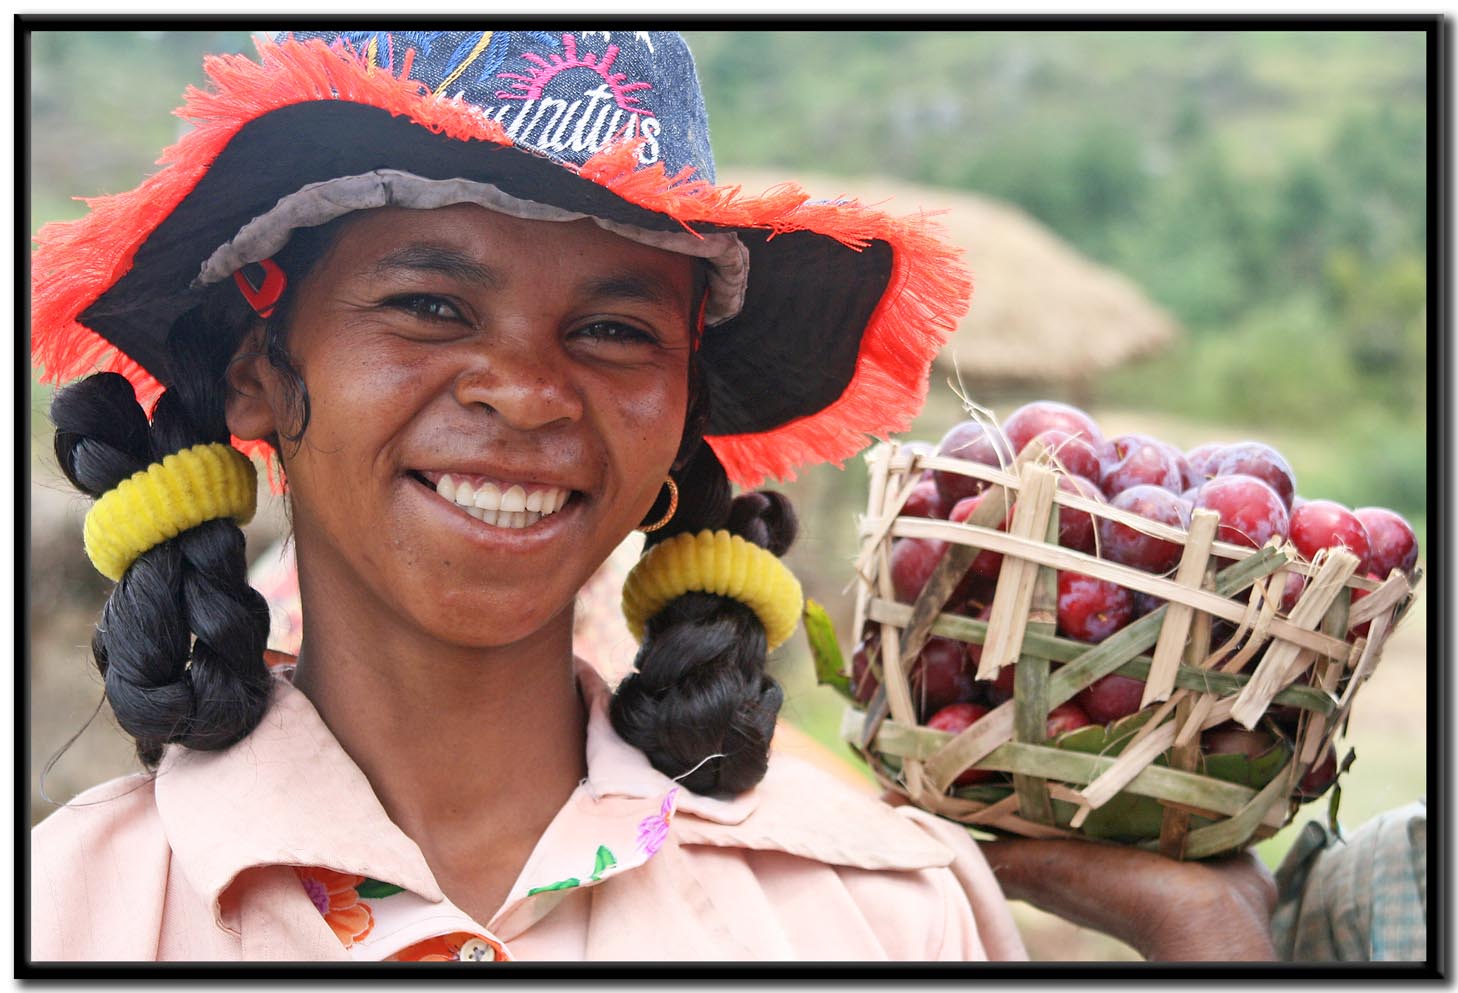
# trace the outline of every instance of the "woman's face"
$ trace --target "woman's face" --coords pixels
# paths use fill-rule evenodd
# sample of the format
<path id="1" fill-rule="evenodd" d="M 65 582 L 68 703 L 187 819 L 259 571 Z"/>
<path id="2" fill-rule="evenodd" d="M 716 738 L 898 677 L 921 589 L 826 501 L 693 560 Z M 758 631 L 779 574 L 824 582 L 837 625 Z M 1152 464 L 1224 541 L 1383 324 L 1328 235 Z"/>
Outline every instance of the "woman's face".
<path id="1" fill-rule="evenodd" d="M 312 406 L 301 443 L 283 445 L 301 573 L 318 594 L 400 614 L 400 620 L 453 643 L 480 646 L 514 643 L 560 613 L 612 548 L 646 515 L 676 454 L 685 421 L 693 276 L 691 259 L 624 240 L 588 222 L 537 222 L 511 218 L 470 204 L 433 210 L 381 209 L 362 213 L 343 226 L 330 249 L 297 288 L 286 341 Z M 271 366 L 255 359 L 260 390 L 231 404 L 229 425 L 255 436 L 296 430 L 288 389 Z"/>

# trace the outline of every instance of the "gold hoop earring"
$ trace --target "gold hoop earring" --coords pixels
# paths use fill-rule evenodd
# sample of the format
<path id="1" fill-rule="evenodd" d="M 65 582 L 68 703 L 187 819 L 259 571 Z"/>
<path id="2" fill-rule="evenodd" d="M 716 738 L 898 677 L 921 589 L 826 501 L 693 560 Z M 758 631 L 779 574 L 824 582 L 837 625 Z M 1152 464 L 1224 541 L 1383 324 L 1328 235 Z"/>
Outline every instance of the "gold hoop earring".
<path id="1" fill-rule="evenodd" d="M 652 533 L 666 526 L 673 517 L 677 510 L 679 498 L 678 487 L 671 475 L 665 477 L 665 483 L 669 491 L 670 502 L 667 512 L 657 521 L 650 525 L 640 526 L 637 530 L 645 534 Z"/>

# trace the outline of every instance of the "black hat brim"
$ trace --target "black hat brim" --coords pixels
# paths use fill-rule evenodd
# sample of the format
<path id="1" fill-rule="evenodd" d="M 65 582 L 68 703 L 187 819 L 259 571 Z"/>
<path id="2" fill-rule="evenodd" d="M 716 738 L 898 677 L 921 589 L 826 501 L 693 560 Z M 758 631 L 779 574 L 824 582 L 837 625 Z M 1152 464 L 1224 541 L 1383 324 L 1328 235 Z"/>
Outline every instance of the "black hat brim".
<path id="1" fill-rule="evenodd" d="M 678 220 L 637 205 L 547 159 L 515 146 L 453 139 L 374 106 L 333 100 L 297 104 L 277 109 L 244 125 L 193 189 L 138 248 L 130 269 L 79 316 L 82 323 L 107 339 L 167 385 L 172 379 L 165 337 L 175 320 L 199 302 L 201 291 L 190 287 L 207 257 L 248 222 L 272 208 L 279 199 L 311 183 L 391 168 L 431 179 L 461 178 L 491 183 L 513 196 L 652 230 L 683 231 Z M 861 340 L 846 328 L 864 328 L 886 288 L 891 273 L 891 246 L 877 241 L 857 251 L 832 238 L 807 231 L 781 233 L 697 223 L 699 232 L 735 230 L 750 252 L 750 276 L 741 313 L 705 333 L 699 355 L 709 396 L 709 434 L 741 434 L 765 431 L 822 409 L 839 397 L 853 374 Z"/>

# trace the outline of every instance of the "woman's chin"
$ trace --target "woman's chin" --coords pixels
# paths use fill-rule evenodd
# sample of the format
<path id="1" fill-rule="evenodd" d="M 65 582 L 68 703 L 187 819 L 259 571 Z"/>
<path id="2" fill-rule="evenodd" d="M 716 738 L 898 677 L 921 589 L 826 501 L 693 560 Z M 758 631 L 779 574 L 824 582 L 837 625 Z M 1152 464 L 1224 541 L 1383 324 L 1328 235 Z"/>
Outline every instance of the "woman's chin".
<path id="1" fill-rule="evenodd" d="M 539 589 L 536 596 L 527 596 L 519 589 L 502 591 L 503 596 L 487 598 L 452 597 L 447 606 L 444 600 L 422 605 L 414 612 L 417 626 L 437 641 L 465 649 L 487 650 L 505 648 L 538 637 L 550 637 L 559 625 L 564 625 L 570 641 L 572 595 L 564 596 L 559 604 Z"/>

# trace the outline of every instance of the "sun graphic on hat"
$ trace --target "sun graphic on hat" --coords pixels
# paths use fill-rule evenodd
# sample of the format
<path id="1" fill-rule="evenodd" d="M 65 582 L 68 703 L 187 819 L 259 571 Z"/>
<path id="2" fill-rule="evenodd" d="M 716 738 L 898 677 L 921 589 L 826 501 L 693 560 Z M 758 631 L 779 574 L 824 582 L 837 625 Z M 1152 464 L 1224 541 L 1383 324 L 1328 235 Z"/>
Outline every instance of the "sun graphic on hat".
<path id="1" fill-rule="evenodd" d="M 497 98 L 513 100 L 535 100 L 541 97 L 545 88 L 556 76 L 573 69 L 586 68 L 598 74 L 609 87 L 619 107 L 632 113 L 647 114 L 648 109 L 636 105 L 638 98 L 632 95 L 633 91 L 651 89 L 651 85 L 645 82 L 626 83 L 627 75 L 621 72 L 613 73 L 611 69 L 619 51 L 619 46 L 610 43 L 600 60 L 595 53 L 589 51 L 579 57 L 575 38 L 569 34 L 563 34 L 562 39 L 566 57 L 550 53 L 547 61 L 531 51 L 521 57 L 535 65 L 527 75 L 512 73 L 499 73 L 498 78 L 518 80 L 510 88 L 521 92 L 496 91 Z"/>

